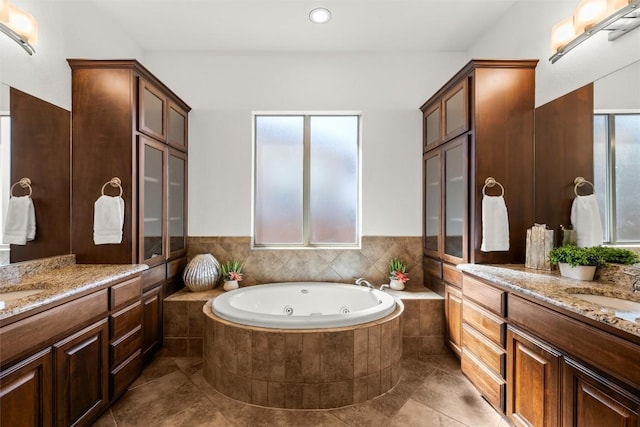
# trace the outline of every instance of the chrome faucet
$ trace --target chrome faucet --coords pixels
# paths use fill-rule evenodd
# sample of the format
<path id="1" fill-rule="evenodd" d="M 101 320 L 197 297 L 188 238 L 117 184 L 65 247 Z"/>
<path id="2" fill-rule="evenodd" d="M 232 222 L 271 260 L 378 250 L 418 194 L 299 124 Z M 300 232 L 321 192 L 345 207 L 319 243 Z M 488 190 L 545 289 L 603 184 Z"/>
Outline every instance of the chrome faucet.
<path id="1" fill-rule="evenodd" d="M 631 273 L 625 271 L 624 273 L 628 275 L 633 277 L 634 281 L 632 284 L 632 292 L 635 294 L 639 292 L 640 290 L 640 275 L 638 275 Z"/>
<path id="2" fill-rule="evenodd" d="M 384 288 L 390 288 L 390 285 L 388 284 L 382 284 L 379 289 L 380 291 L 384 291 Z"/>
<path id="3" fill-rule="evenodd" d="M 369 281 L 364 278 L 360 277 L 362 278 L 358 278 L 355 282 L 356 285 L 365 285 L 370 288 L 373 289 L 374 289 L 374 287 Z"/>

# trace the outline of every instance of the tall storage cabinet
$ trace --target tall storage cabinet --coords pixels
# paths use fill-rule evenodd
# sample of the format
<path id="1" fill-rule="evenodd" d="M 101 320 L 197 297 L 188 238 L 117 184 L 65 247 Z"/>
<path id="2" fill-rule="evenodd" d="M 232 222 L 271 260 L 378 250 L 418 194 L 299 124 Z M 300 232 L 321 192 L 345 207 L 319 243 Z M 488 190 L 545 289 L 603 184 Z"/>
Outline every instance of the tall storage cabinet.
<path id="1" fill-rule="evenodd" d="M 68 59 L 72 72 L 72 165 L 73 192 L 72 203 L 72 249 L 79 263 L 146 263 L 151 268 L 143 274 L 143 357 L 148 359 L 161 344 L 162 330 L 162 298 L 178 289 L 182 270 L 186 264 L 188 112 L 191 108 L 136 60 L 92 60 Z M 106 195 L 118 195 L 119 189 L 104 184 L 113 177 L 120 177 L 125 205 L 125 215 L 122 242 L 118 244 L 95 245 L 93 239 L 93 207 L 103 188 Z"/>
<path id="2" fill-rule="evenodd" d="M 535 68 L 538 60 L 472 60 L 449 80 L 446 84 L 420 107 L 423 114 L 424 163 L 423 172 L 423 229 L 425 276 L 425 285 L 444 295 L 446 273 L 460 263 L 510 263 L 524 261 L 526 229 L 533 224 L 533 175 Z M 484 252 L 480 250 L 482 239 L 482 190 L 487 177 L 494 177 L 505 189 L 505 198 L 510 220 L 510 250 L 502 252 Z M 488 195 L 499 195 L 499 188 L 487 189 Z"/>

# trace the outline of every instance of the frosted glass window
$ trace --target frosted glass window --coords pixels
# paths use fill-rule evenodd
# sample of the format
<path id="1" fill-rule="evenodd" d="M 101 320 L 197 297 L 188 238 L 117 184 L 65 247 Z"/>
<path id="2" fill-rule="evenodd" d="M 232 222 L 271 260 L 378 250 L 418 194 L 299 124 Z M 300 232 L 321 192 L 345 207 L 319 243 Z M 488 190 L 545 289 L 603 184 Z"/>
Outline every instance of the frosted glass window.
<path id="1" fill-rule="evenodd" d="M 359 241 L 359 116 L 349 115 L 255 115 L 254 231 L 254 246 L 273 247 L 309 246 L 316 247 L 357 245 Z"/>
<path id="2" fill-rule="evenodd" d="M 286 244 L 299 245 L 303 243 L 303 210 L 304 116 L 256 116 L 255 127 L 256 160 L 255 165 L 255 227 L 254 244 L 259 245 L 273 245 Z"/>
<path id="3" fill-rule="evenodd" d="M 606 243 L 615 244 L 640 244 L 640 187 L 638 183 L 638 166 L 640 162 L 640 114 L 596 114 L 594 118 L 594 176 L 595 192 L 603 218 Z"/>
<path id="4" fill-rule="evenodd" d="M 317 116 L 310 118 L 310 165 L 309 210 L 310 244 L 355 244 L 357 239 L 358 185 L 358 118 L 354 116 Z"/>

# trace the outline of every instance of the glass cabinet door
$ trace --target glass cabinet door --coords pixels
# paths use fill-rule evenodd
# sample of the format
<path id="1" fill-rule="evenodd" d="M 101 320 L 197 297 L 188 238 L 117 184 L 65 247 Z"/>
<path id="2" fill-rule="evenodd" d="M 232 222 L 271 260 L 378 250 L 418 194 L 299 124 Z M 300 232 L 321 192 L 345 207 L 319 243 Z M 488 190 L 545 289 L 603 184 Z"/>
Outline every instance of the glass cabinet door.
<path id="1" fill-rule="evenodd" d="M 454 257 L 450 261 L 458 261 L 466 258 L 466 249 L 465 240 L 467 236 L 466 230 L 467 226 L 466 202 L 467 198 L 467 136 L 465 135 L 453 141 L 443 148 L 444 166 L 444 184 L 443 188 L 444 198 L 444 258 Z"/>
<path id="2" fill-rule="evenodd" d="M 172 103 L 169 104 L 168 139 L 169 144 L 179 149 L 185 149 L 187 146 L 187 113 Z"/>
<path id="3" fill-rule="evenodd" d="M 145 262 L 157 260 L 164 260 L 166 257 L 164 241 L 165 231 L 165 219 L 164 173 L 166 162 L 166 149 L 164 145 L 144 137 L 140 136 L 141 177 L 140 182 L 140 191 L 143 202 L 139 208 L 142 221 L 140 221 L 141 249 L 140 258 L 141 262 Z"/>
<path id="4" fill-rule="evenodd" d="M 440 103 L 438 102 L 424 111 L 424 123 L 423 123 L 425 135 L 424 136 L 424 147 L 425 151 L 430 148 L 437 145 L 441 142 L 441 110 Z"/>
<path id="5" fill-rule="evenodd" d="M 166 107 L 167 101 L 160 91 L 144 80 L 140 78 L 139 83 L 139 130 L 150 136 L 157 138 L 161 140 L 166 140 Z"/>
<path id="6" fill-rule="evenodd" d="M 444 127 L 444 142 L 466 131 L 469 129 L 469 113 L 468 90 L 467 80 L 466 79 L 455 86 L 444 96 L 443 103 Z"/>
<path id="7" fill-rule="evenodd" d="M 438 255 L 440 250 L 440 243 L 441 203 L 440 168 L 440 152 L 436 151 L 425 155 L 424 160 L 424 220 L 425 234 L 424 249 L 426 254 Z"/>
<path id="8" fill-rule="evenodd" d="M 170 257 L 178 255 L 186 249 L 186 166 L 186 156 L 172 149 L 169 154 L 168 189 L 168 212 L 169 251 Z"/>

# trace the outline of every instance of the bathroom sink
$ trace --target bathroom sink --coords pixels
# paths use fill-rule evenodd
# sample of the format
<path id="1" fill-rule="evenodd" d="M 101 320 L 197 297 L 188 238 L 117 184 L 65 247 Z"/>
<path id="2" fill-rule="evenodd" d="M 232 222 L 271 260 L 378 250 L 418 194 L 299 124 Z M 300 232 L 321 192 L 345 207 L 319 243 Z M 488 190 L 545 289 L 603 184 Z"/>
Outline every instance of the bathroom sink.
<path id="1" fill-rule="evenodd" d="M 588 294 L 572 293 L 571 296 L 599 305 L 605 308 L 612 309 L 615 313 L 616 316 L 624 319 L 637 322 L 640 317 L 640 302 L 632 301 L 618 298 L 599 295 Z"/>

